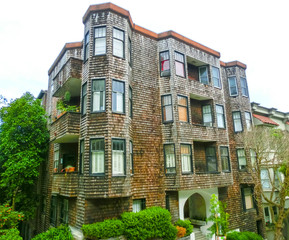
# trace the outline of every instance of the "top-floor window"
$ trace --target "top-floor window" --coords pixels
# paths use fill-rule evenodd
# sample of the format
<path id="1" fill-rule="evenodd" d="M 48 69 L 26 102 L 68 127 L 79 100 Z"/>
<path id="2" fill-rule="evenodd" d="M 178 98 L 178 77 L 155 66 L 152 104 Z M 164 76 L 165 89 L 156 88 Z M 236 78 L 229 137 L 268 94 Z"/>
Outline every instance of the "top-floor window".
<path id="1" fill-rule="evenodd" d="M 82 87 L 82 104 L 81 111 L 82 115 L 85 115 L 87 110 L 86 107 L 87 109 L 87 83 L 84 83 Z"/>
<path id="2" fill-rule="evenodd" d="M 114 28 L 113 29 L 113 55 L 119 57 L 124 58 L 124 31 Z"/>
<path id="3" fill-rule="evenodd" d="M 240 79 L 241 85 L 241 87 L 242 95 L 248 97 L 249 96 L 248 91 L 247 83 L 246 78 L 241 77 Z"/>
<path id="4" fill-rule="evenodd" d="M 231 96 L 236 96 L 238 95 L 238 91 L 237 86 L 236 77 L 229 77 L 228 80 L 230 95 Z"/>
<path id="5" fill-rule="evenodd" d="M 212 76 L 214 87 L 221 88 L 220 75 L 219 69 L 220 68 L 212 67 Z"/>
<path id="6" fill-rule="evenodd" d="M 106 27 L 96 27 L 94 33 L 94 55 L 101 55 L 106 54 Z"/>
<path id="7" fill-rule="evenodd" d="M 160 68 L 161 76 L 169 76 L 170 74 L 170 68 L 169 55 L 169 51 L 165 51 L 160 53 Z"/>
<path id="8" fill-rule="evenodd" d="M 128 62 L 130 66 L 131 64 L 131 59 L 132 49 L 131 40 L 132 39 L 128 38 Z"/>
<path id="9" fill-rule="evenodd" d="M 199 76 L 200 82 L 207 85 L 209 84 L 208 71 L 207 66 L 201 66 L 203 67 L 199 67 Z"/>
<path id="10" fill-rule="evenodd" d="M 89 32 L 87 32 L 85 36 L 84 43 L 84 61 L 86 61 L 88 59 L 89 55 Z"/>
<path id="11" fill-rule="evenodd" d="M 176 75 L 183 77 L 185 77 L 185 64 L 184 55 L 180 53 L 176 52 L 175 53 L 175 63 L 176 71 Z"/>

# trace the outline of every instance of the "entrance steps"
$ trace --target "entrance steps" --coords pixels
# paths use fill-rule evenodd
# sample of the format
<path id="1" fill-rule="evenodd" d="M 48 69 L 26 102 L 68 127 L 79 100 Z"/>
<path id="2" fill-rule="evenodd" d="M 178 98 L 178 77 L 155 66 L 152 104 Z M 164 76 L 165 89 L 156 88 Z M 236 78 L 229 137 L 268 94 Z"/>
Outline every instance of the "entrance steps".
<path id="1" fill-rule="evenodd" d="M 202 233 L 199 228 L 194 227 L 193 231 L 195 234 L 195 240 L 207 240 L 206 236 L 202 234 Z"/>

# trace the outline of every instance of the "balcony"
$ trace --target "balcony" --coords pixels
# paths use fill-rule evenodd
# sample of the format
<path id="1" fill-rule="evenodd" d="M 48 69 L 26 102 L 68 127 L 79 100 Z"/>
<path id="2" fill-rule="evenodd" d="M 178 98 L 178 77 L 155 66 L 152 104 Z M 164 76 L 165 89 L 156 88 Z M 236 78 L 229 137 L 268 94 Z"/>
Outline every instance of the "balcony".
<path id="1" fill-rule="evenodd" d="M 82 60 L 74 58 L 71 57 L 64 65 L 53 80 L 53 96 L 56 97 L 60 97 L 64 96 L 65 92 L 68 91 L 70 92 L 72 97 L 76 96 L 80 96 L 81 83 L 82 73 Z"/>
<path id="2" fill-rule="evenodd" d="M 62 196 L 69 197 L 75 197 L 77 196 L 78 188 L 78 172 L 73 172 L 69 173 L 64 173 L 66 174 L 60 173 L 56 173 L 53 175 L 53 179 L 52 192 L 55 193 L 56 193 Z"/>
<path id="3" fill-rule="evenodd" d="M 80 113 L 76 112 L 66 112 L 61 116 L 54 121 L 51 125 L 50 134 L 50 141 L 52 141 L 55 143 L 67 143 L 78 142 L 80 127 Z"/>

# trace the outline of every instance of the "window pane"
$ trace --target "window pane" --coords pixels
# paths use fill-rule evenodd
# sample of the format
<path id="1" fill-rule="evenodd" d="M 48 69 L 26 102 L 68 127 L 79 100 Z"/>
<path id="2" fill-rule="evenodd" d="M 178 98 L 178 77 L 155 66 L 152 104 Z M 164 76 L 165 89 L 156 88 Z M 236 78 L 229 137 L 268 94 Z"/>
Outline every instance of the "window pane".
<path id="1" fill-rule="evenodd" d="M 246 165 L 247 165 L 245 153 L 244 149 L 237 149 L 237 156 L 239 165 L 239 169 L 241 170 L 246 169 Z"/>
<path id="2" fill-rule="evenodd" d="M 234 128 L 235 132 L 239 132 L 243 130 L 242 126 L 241 117 L 241 113 L 239 112 L 233 112 L 233 118 Z"/>
<path id="3" fill-rule="evenodd" d="M 114 112 L 118 112 L 123 113 L 124 111 L 124 83 L 122 82 L 117 81 L 113 81 L 112 86 L 113 93 L 112 94 L 112 109 Z"/>
<path id="4" fill-rule="evenodd" d="M 231 96 L 236 95 L 238 95 L 237 87 L 236 82 L 236 77 L 230 77 L 228 78 L 229 86 L 230 94 Z"/>
<path id="5" fill-rule="evenodd" d="M 206 154 L 207 168 L 208 172 L 212 172 L 217 171 L 217 162 L 215 148 L 213 147 L 207 147 L 206 150 Z"/>
<path id="6" fill-rule="evenodd" d="M 112 171 L 113 175 L 124 175 L 124 160 L 125 148 L 125 144 L 124 140 L 113 140 L 112 145 Z"/>
<path id="7" fill-rule="evenodd" d="M 188 113 L 187 102 L 187 98 L 182 96 L 178 96 L 178 105 L 179 103 L 178 109 L 179 117 L 179 121 L 183 121 L 187 122 L 188 120 Z"/>
<path id="8" fill-rule="evenodd" d="M 219 128 L 225 128 L 225 119 L 224 110 L 223 106 L 217 105 L 216 106 L 217 122 Z"/>
<path id="9" fill-rule="evenodd" d="M 248 92 L 247 83 L 246 79 L 241 77 L 240 80 L 241 84 L 242 94 L 244 96 L 248 96 Z"/>
<path id="10" fill-rule="evenodd" d="M 172 121 L 173 120 L 172 105 L 171 95 L 166 95 L 168 96 L 162 96 L 162 106 L 163 120 L 164 122 L 168 121 Z"/>
<path id="11" fill-rule="evenodd" d="M 95 28 L 95 38 L 105 37 L 106 35 L 106 28 L 104 27 L 98 27 L 100 28 Z"/>
<path id="12" fill-rule="evenodd" d="M 261 177 L 262 188 L 265 189 L 269 189 L 271 188 L 269 176 L 269 173 L 267 169 L 261 169 L 260 175 Z"/>
<path id="13" fill-rule="evenodd" d="M 113 55 L 116 56 L 123 58 L 124 56 L 123 42 L 117 39 L 113 39 Z"/>
<path id="14" fill-rule="evenodd" d="M 222 164 L 222 170 L 224 171 L 228 171 L 230 170 L 229 163 L 229 157 L 228 148 L 226 147 L 220 147 L 221 158 Z"/>
<path id="15" fill-rule="evenodd" d="M 180 61 L 178 62 L 183 62 L 184 64 L 184 55 L 177 52 L 175 52 L 175 60 Z"/>
<path id="16" fill-rule="evenodd" d="M 249 112 L 245 112 L 246 127 L 248 131 L 251 130 L 252 126 L 251 115 Z"/>
<path id="17" fill-rule="evenodd" d="M 203 115 L 203 124 L 206 126 L 212 126 L 212 120 L 211 107 L 210 105 L 206 105 L 202 107 Z"/>
<path id="18" fill-rule="evenodd" d="M 215 87 L 221 87 L 220 80 L 219 68 L 213 67 L 212 67 L 213 83 Z"/>
<path id="19" fill-rule="evenodd" d="M 200 82 L 204 84 L 208 84 L 209 83 L 208 76 L 207 67 L 201 67 L 199 68 L 200 78 Z"/>
<path id="20" fill-rule="evenodd" d="M 165 155 L 165 160 L 166 162 L 165 161 L 166 171 L 168 173 L 175 173 L 175 160 L 174 145 L 172 144 L 166 144 L 168 145 L 164 145 Z"/>
<path id="21" fill-rule="evenodd" d="M 176 68 L 176 75 L 183 77 L 185 76 L 184 71 L 184 64 L 179 62 L 175 62 Z"/>
<path id="22" fill-rule="evenodd" d="M 104 173 L 104 139 L 93 139 L 95 140 L 91 140 L 91 173 Z"/>
<path id="23" fill-rule="evenodd" d="M 191 150 L 190 145 L 185 145 L 181 144 L 181 154 L 182 168 L 182 172 L 191 172 Z"/>
<path id="24" fill-rule="evenodd" d="M 106 52 L 106 38 L 98 38 L 100 39 L 95 39 L 95 55 L 105 54 Z"/>
<path id="25" fill-rule="evenodd" d="M 114 27 L 113 32 L 113 38 L 116 38 L 123 41 L 124 39 L 124 32 L 122 30 L 116 29 Z"/>
<path id="26" fill-rule="evenodd" d="M 251 188 L 244 188 L 243 192 L 244 190 L 245 205 L 246 209 L 250 209 L 254 208 L 253 199 L 252 192 Z"/>

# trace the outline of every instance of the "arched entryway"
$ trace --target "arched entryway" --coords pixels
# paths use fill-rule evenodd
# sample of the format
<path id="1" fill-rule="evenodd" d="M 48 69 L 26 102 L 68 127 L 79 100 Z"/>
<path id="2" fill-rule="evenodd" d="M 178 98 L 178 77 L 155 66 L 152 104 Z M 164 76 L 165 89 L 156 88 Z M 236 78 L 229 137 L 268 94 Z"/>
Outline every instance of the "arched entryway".
<path id="1" fill-rule="evenodd" d="M 206 215 L 206 206 L 205 199 L 198 193 L 194 193 L 188 198 L 184 206 L 184 218 L 188 218 L 192 219 L 205 221 L 207 216 Z"/>

